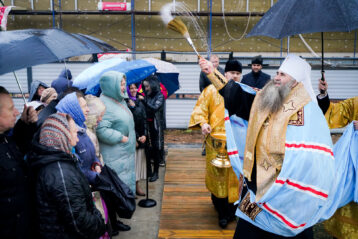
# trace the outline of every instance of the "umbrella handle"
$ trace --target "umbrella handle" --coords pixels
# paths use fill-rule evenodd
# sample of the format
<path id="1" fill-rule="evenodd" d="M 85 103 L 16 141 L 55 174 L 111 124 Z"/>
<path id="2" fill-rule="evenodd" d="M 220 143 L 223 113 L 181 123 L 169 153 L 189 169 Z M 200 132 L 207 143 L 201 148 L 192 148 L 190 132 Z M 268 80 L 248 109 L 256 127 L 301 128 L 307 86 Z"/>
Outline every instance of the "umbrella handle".
<path id="1" fill-rule="evenodd" d="M 14 70 L 13 73 L 19 88 L 22 95 L 23 101 L 24 99 L 24 104 L 26 104 L 26 100 L 21 86 L 18 80 L 18 78 Z"/>
<path id="2" fill-rule="evenodd" d="M 321 62 L 322 60 L 321 65 L 321 80 L 324 81 L 325 81 L 324 74 L 325 70 L 324 72 L 324 35 L 322 31 L 321 33 L 321 43 L 322 51 Z M 322 90 L 321 91 L 320 89 L 320 93 L 323 94 L 326 92 Z"/>
<path id="3" fill-rule="evenodd" d="M 321 80 L 324 81 L 325 81 L 324 72 L 326 71 L 322 70 L 321 73 Z M 320 90 L 320 94 L 325 94 L 325 91 L 324 90 Z"/>

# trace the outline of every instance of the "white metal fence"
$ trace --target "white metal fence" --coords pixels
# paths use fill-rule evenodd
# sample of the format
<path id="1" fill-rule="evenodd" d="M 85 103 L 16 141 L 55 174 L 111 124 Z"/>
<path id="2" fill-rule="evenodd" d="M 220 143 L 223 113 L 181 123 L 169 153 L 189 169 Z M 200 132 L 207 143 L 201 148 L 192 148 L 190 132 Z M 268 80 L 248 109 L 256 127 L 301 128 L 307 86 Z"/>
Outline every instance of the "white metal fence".
<path id="1" fill-rule="evenodd" d="M 358 70 L 338 70 L 326 70 L 326 78 L 329 85 L 329 94 L 332 99 L 344 99 L 356 96 L 358 95 Z M 166 113 L 167 127 L 170 128 L 187 128 L 189 121 L 190 115 L 197 100 L 191 99 L 167 99 Z M 200 70 L 198 64 L 176 64 L 180 72 L 179 79 L 181 88 L 175 93 L 180 94 L 199 94 L 199 78 Z M 46 64 L 33 67 L 32 72 L 33 80 L 38 80 L 46 83 L 50 85 L 53 80 L 56 79 L 59 74 L 64 68 L 64 64 L 54 63 L 52 64 Z M 18 93 L 20 92 L 12 73 L 8 73 L 0 76 L 0 84 L 13 93 Z M 82 71 L 94 63 L 69 63 L 65 66 L 70 69 L 74 78 Z M 27 71 L 28 70 L 24 69 L 16 72 L 24 92 L 28 92 Z M 313 70 L 311 76 L 313 88 L 317 94 L 318 92 L 317 87 L 320 76 L 320 70 Z M 22 99 L 15 99 L 15 104 L 18 109 L 22 110 L 23 103 Z M 262 70 L 273 77 L 276 73 L 277 69 L 266 69 Z M 249 73 L 250 69 L 244 69 L 243 74 Z"/>

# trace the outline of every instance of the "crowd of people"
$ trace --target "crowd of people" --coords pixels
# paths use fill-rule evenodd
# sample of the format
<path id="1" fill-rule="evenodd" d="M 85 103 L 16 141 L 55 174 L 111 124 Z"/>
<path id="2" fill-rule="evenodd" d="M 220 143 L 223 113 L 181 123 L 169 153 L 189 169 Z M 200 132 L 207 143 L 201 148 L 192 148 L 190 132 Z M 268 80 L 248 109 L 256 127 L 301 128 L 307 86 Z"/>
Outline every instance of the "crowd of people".
<path id="1" fill-rule="evenodd" d="M 356 227 L 358 215 L 357 164 L 358 96 L 338 103 L 331 103 L 328 94 L 328 83 L 323 79 L 319 81 L 320 94 L 316 96 L 313 91 L 310 77 L 312 69 L 304 59 L 290 54 L 283 62 L 273 79 L 262 71 L 263 61 L 261 55 L 252 59 L 251 72 L 242 77 L 242 65 L 237 59 L 228 59 L 223 70 L 219 66 L 219 58 L 213 54 L 208 61 L 202 58 L 198 61 L 201 69 L 199 86 L 201 93 L 190 119 L 189 128 L 200 129 L 205 136 L 206 154 L 206 169 L 205 182 L 214 206 L 218 213 L 218 223 L 223 229 L 238 216 L 234 238 L 313 238 L 312 226 L 324 219 L 326 229 L 339 238 L 350 238 L 358 233 Z M 165 99 L 156 75 L 151 75 L 138 84 L 128 84 L 125 74 L 113 71 L 105 72 L 99 80 L 101 92 L 100 97 L 84 94 L 83 90 L 72 87 L 72 73 L 66 68 L 50 86 L 40 81 L 32 82 L 28 101 L 21 114 L 15 107 L 10 94 L 4 87 L 0 88 L 0 209 L 7 217 L 1 217 L 0 232 L 2 238 L 107 238 L 132 229 L 117 218 L 130 218 L 135 209 L 135 196 L 146 196 L 138 181 L 149 178 L 150 183 L 158 180 L 159 166 L 165 164 L 164 139 L 165 119 L 164 115 Z M 352 123 L 339 142 L 333 147 L 329 129 L 347 126 Z M 217 145 L 218 139 L 226 144 L 224 151 Z M 220 156 L 223 164 L 219 166 L 213 162 Z M 222 159 L 222 153 L 230 157 Z"/>
<path id="2" fill-rule="evenodd" d="M 4 87 L 0 86 L 0 145 L 1 149 L 0 166 L 0 209 L 6 216 L 1 218 L 0 231 L 1 238 L 109 238 L 132 228 L 118 220 L 118 218 L 131 218 L 135 208 L 135 196 L 146 196 L 139 184 L 140 180 L 149 178 L 151 183 L 158 179 L 159 162 L 165 162 L 164 147 L 164 129 L 163 118 L 164 98 L 160 90 L 158 78 L 153 74 L 141 83 L 127 85 L 124 73 L 111 71 L 103 74 L 100 79 L 101 96 L 85 95 L 83 90 L 72 87 L 72 76 L 70 70 L 66 69 L 51 83 L 51 87 L 40 81 L 32 82 L 28 101 L 21 114 L 15 107 L 10 94 Z M 143 93 L 138 92 L 139 84 L 143 84 Z"/>

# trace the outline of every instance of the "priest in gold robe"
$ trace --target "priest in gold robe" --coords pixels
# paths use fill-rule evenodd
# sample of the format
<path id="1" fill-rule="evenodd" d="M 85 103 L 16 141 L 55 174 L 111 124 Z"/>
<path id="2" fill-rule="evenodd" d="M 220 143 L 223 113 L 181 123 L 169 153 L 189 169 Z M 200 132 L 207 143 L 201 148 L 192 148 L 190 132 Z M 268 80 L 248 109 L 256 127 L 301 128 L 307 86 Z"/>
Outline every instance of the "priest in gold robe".
<path id="1" fill-rule="evenodd" d="M 356 130 L 358 130 L 358 96 L 341 101 L 337 103 L 331 103 L 327 92 L 328 86 L 327 81 L 320 80 L 319 87 L 322 93 L 317 96 L 317 99 L 320 107 L 325 115 L 329 128 L 339 128 L 344 127 L 353 121 L 355 121 L 354 125 Z M 358 204 L 353 202 L 352 202 L 337 210 L 334 216 L 330 219 L 325 222 L 324 225 L 327 231 L 335 237 L 340 239 L 347 238 L 358 238 Z"/>
<path id="2" fill-rule="evenodd" d="M 232 204 L 238 200 L 239 188 L 239 182 L 231 167 L 225 168 L 219 168 L 210 163 L 217 156 L 218 152 L 213 143 L 215 139 L 226 141 L 225 130 L 225 121 L 224 117 L 225 113 L 224 102 L 223 98 L 212 84 L 209 84 L 202 92 L 193 110 L 188 128 L 197 129 L 201 129 L 203 134 L 206 135 L 206 173 L 205 180 L 207 189 L 211 192 L 213 204 L 218 212 L 219 224 L 220 227 L 225 228 L 229 222 L 234 219 L 236 207 Z M 225 76 L 229 79 L 239 82 L 241 78 L 242 68 L 241 63 L 236 60 L 230 60 L 226 63 L 225 70 Z M 224 154 L 227 155 L 226 148 Z"/>

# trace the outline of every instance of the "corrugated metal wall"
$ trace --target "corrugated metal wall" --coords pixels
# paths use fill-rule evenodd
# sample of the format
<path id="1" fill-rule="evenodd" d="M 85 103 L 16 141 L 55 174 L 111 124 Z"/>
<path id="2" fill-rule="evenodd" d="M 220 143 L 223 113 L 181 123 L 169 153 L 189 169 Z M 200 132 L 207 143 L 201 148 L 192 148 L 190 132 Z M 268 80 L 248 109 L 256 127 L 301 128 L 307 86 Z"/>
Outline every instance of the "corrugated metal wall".
<path id="1" fill-rule="evenodd" d="M 329 94 L 332 99 L 344 99 L 356 96 L 358 95 L 358 70 L 326 70 L 326 76 L 329 87 Z M 187 128 L 192 110 L 196 102 L 196 99 L 168 99 L 166 108 L 167 126 L 169 128 Z M 176 64 L 176 65 L 180 71 L 180 75 L 179 79 L 181 87 L 176 93 L 181 94 L 199 94 L 199 78 L 200 70 L 198 65 L 194 64 Z M 64 64 L 46 64 L 33 67 L 33 80 L 40 80 L 50 85 L 53 80 L 57 78 L 57 77 L 64 67 Z M 18 93 L 19 91 L 17 84 L 12 73 L 8 73 L 0 76 L 0 85 L 4 86 L 11 92 Z M 68 63 L 67 68 L 71 70 L 74 78 L 83 70 L 90 66 L 92 63 Z M 19 70 L 17 74 L 24 91 L 28 93 L 27 80 L 27 70 Z M 320 77 L 320 70 L 313 70 L 311 75 L 313 88 L 318 94 L 317 88 L 318 80 Z M 23 103 L 22 99 L 16 99 L 14 100 L 16 107 L 22 111 Z M 267 69 L 263 71 L 272 76 L 276 74 L 276 69 Z M 250 69 L 244 69 L 243 74 L 249 73 Z"/>
<path id="2" fill-rule="evenodd" d="M 167 128 L 187 128 L 189 124 L 190 116 L 195 105 L 197 101 L 196 99 L 168 99 L 166 103 L 166 120 Z"/>

